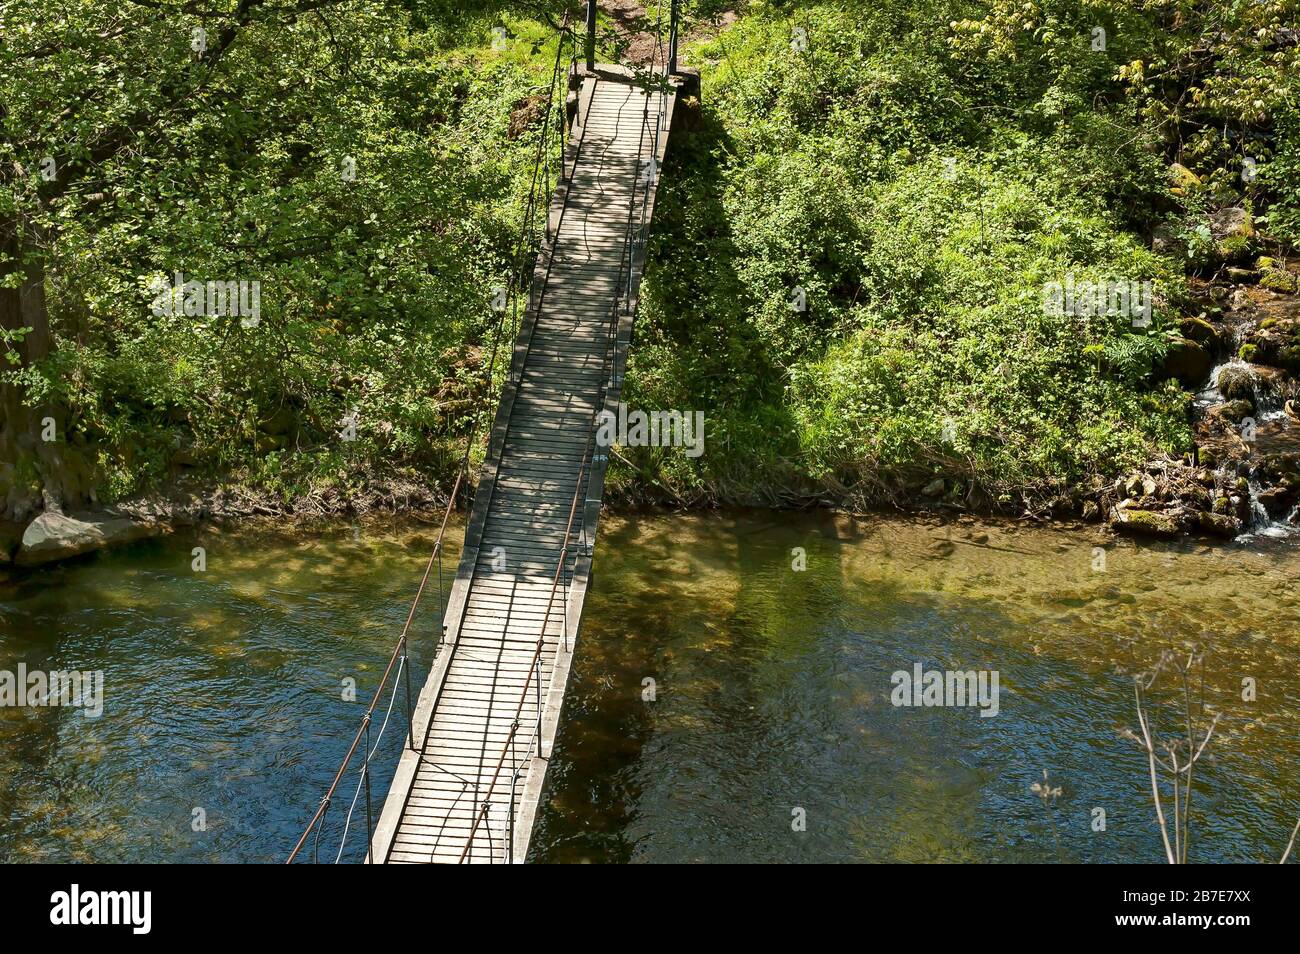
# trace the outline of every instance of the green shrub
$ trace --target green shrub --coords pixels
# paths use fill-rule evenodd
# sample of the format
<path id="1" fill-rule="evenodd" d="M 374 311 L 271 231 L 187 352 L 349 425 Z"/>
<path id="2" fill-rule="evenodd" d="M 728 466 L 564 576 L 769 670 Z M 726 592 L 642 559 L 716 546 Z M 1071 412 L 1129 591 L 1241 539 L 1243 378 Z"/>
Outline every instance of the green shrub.
<path id="1" fill-rule="evenodd" d="M 616 479 L 724 495 L 787 488 L 881 499 L 936 471 L 967 480 L 994 494 L 1045 491 L 1066 481 L 1190 447 L 1184 392 L 1155 378 L 1184 289 L 1180 263 L 1153 254 L 1130 229 L 1166 190 L 1159 155 L 1130 144 L 1156 142 L 1129 107 L 1104 113 L 1033 65 L 971 76 L 936 37 L 929 12 L 890 5 L 864 10 L 822 3 L 789 15 L 750 16 L 692 53 L 704 67 L 704 127 L 676 149 L 657 211 L 655 249 L 627 392 L 634 404 L 705 409 L 711 452 L 694 463 L 670 455 L 628 452 L 637 469 L 616 468 Z M 1153 323 L 1136 329 L 1127 318 L 1047 314 L 1044 286 L 1067 279 L 1152 281 L 1158 297 Z M 795 23 L 809 31 L 809 53 L 791 56 L 787 43 Z M 801 288 L 807 310 L 789 305 Z"/>

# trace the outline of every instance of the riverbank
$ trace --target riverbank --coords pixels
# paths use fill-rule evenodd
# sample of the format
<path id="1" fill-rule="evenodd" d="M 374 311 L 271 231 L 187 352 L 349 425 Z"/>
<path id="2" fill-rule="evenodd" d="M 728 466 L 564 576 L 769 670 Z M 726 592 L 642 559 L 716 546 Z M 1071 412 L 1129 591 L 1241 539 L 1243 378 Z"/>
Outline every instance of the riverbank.
<path id="1" fill-rule="evenodd" d="M 333 487 L 290 498 L 264 490 L 190 478 L 159 491 L 136 497 L 97 511 L 43 512 L 27 523 L 0 523 L 0 569 L 7 564 L 31 567 L 74 558 L 93 551 L 203 525 L 279 527 L 311 532 L 373 516 L 442 512 L 447 506 L 448 490 L 402 477 L 370 482 L 349 493 Z"/>
<path id="2" fill-rule="evenodd" d="M 625 393 L 630 406 L 705 414 L 708 450 L 696 460 L 659 448 L 620 449 L 609 469 L 608 501 L 694 508 L 734 505 L 952 512 L 1105 522 L 1117 532 L 1161 537 L 1290 531 L 1300 494 L 1295 417 L 1297 228 L 1294 73 L 1276 68 L 1283 28 L 1254 29 L 1249 11 L 1221 19 L 1191 14 L 1172 28 L 1151 11 L 1125 25 L 1126 50 L 1092 50 L 1078 70 L 1071 30 L 1036 31 L 985 10 L 961 20 L 923 3 L 861 7 L 824 3 L 789 12 L 758 4 L 689 25 L 682 58 L 702 80 L 665 163 Z M 415 50 L 390 66 L 405 77 L 377 107 L 344 100 L 301 105 L 301 115 L 351 132 L 359 179 L 314 178 L 341 158 L 279 113 L 242 143 L 301 142 L 248 163 L 213 154 L 202 168 L 168 169 L 208 223 L 228 220 L 220 195 L 253 195 L 235 259 L 214 232 L 179 244 L 134 173 L 116 177 L 123 195 L 86 216 L 69 206 L 61 234 L 79 268 L 48 280 L 50 351 L 0 384 L 55 407 L 49 418 L 0 420 L 0 503 L 24 524 L 0 530 L 0 562 L 17 551 L 32 515 L 60 508 L 85 525 L 41 528 L 49 540 L 78 538 L 77 548 L 194 519 L 333 519 L 360 510 L 435 505 L 467 435 L 491 416 L 499 368 L 497 284 L 515 268 L 520 223 L 534 203 L 532 164 L 548 121 L 540 108 L 556 52 L 553 24 L 512 18 L 500 44 L 493 24 L 448 13 L 445 24 L 387 15 L 365 21 L 375 50 Z M 263 282 L 265 315 L 249 323 L 203 314 L 161 323 L 138 291 L 180 264 L 188 276 Z M 242 68 L 228 77 L 230 98 L 257 103 L 308 76 L 334 71 L 333 38 L 319 35 L 291 78 Z M 1071 287 L 1146 289 L 1147 316 L 1044 309 L 1047 290 Z M 181 477 L 236 488 L 190 505 L 135 496 Z M 1174 84 L 1149 86 L 1129 56 L 1131 43 L 1157 46 Z M 644 9 L 620 0 L 611 17 L 635 62 L 647 51 L 632 24 Z M 305 217 L 279 191 L 279 180 L 302 183 Z M 414 489 L 375 492 L 396 473 Z M 412 209 L 453 210 L 432 225 Z M 1177 125 L 1152 119 L 1182 109 Z"/>
<path id="3" fill-rule="evenodd" d="M 1195 448 L 1179 459 L 1163 458 L 1117 478 L 1084 501 L 1094 517 L 1101 512 L 1116 531 L 1168 538 L 1197 531 L 1230 539 L 1249 532 L 1283 536 L 1300 530 L 1300 412 L 1295 400 L 1300 396 L 1300 350 L 1295 347 L 1300 328 L 1300 262 L 1282 256 L 1227 254 L 1209 277 L 1191 280 L 1192 302 L 1200 307 L 1183 317 L 1163 369 L 1195 394 L 1189 410 Z M 1235 232 L 1215 238 L 1252 237 L 1248 221 L 1236 218 Z"/>
<path id="4" fill-rule="evenodd" d="M 326 503 L 316 498 L 300 503 L 222 487 L 188 496 L 152 495 L 103 511 L 44 516 L 26 527 L 0 527 L 0 580 L 18 573 L 34 572 L 99 551 L 153 538 L 206 529 L 235 535 L 264 533 L 286 540 L 365 527 L 382 530 L 415 522 L 425 526 L 440 523 L 446 507 L 446 492 L 438 488 L 403 483 L 354 500 L 339 498 Z M 766 507 L 743 503 L 697 505 L 693 507 L 650 502 L 642 497 L 606 503 L 605 512 L 615 520 L 652 519 L 726 512 L 770 513 L 773 519 L 786 519 L 801 513 L 828 515 L 841 520 L 915 520 L 918 525 L 959 529 L 979 524 L 1025 530 L 1038 529 L 1091 534 L 1092 546 L 1109 546 L 1131 536 L 1168 540 L 1183 538 L 1188 544 L 1206 547 L 1248 542 L 1250 536 L 1198 531 L 1196 525 L 1175 533 L 1150 532 L 1060 513 L 1012 515 L 995 511 L 975 512 L 937 500 L 919 500 L 914 507 L 855 511 L 817 500 L 800 506 Z M 453 510 L 454 521 L 463 520 L 464 512 Z M 24 550 L 24 536 L 37 544 Z"/>
<path id="5" fill-rule="evenodd" d="M 1230 243 L 1250 225 L 1231 215 L 1212 237 L 1221 250 L 1216 267 L 1203 278 L 1190 279 L 1190 302 L 1164 359 L 1147 374 L 1176 381 L 1186 394 L 1185 417 L 1192 448 L 1182 455 L 1158 454 L 1141 466 L 1094 474 L 1076 482 L 1031 486 L 1000 494 L 964 469 L 912 468 L 910 478 L 890 486 L 815 479 L 791 461 L 786 478 L 721 479 L 727 468 L 714 465 L 702 482 L 673 485 L 670 467 L 648 449 L 613 447 L 606 500 L 615 511 L 649 507 L 676 511 L 759 506 L 782 510 L 830 509 L 856 515 L 902 513 L 1009 519 L 1059 526 L 1097 524 L 1118 535 L 1160 539 L 1187 537 L 1208 541 L 1229 541 L 1253 535 L 1288 536 L 1300 529 L 1300 260 L 1278 255 L 1247 255 Z M 411 468 L 374 477 L 355 467 L 348 477 L 295 493 L 191 474 L 174 479 L 163 488 L 96 511 L 45 511 L 22 523 L 0 523 L 0 565 L 36 566 L 198 524 L 269 521 L 312 530 L 370 515 L 443 511 L 450 486 L 417 477 Z M 716 446 L 716 434 L 707 437 L 705 451 Z"/>

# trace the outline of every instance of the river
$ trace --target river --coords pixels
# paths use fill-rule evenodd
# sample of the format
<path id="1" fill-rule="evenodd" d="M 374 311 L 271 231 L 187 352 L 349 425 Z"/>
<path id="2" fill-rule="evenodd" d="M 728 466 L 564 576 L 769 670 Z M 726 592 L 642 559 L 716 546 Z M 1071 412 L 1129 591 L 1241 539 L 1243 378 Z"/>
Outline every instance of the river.
<path id="1" fill-rule="evenodd" d="M 1036 528 L 1000 523 L 749 512 L 698 516 L 606 516 L 563 723 L 531 852 L 535 862 L 759 861 L 1152 862 L 1162 858 L 1143 753 L 1119 729 L 1134 726 L 1133 675 L 1166 649 L 1206 649 L 1204 701 L 1223 715 L 1197 776 L 1191 860 L 1277 860 L 1300 810 L 1300 603 L 1300 544 L 1286 540 L 1146 545 L 1111 540 L 1094 528 Z M 309 536 L 208 528 L 105 553 L 51 569 L 0 579 L 0 669 L 103 671 L 105 711 L 97 719 L 71 708 L 0 706 L 0 861 L 281 861 L 337 769 L 403 621 L 432 542 L 432 527 L 367 524 Z M 984 717 L 979 707 L 904 707 L 891 704 L 892 675 L 922 669 L 997 671 L 997 715 Z M 374 794 L 378 807 L 402 741 L 401 701 L 380 747 Z M 427 673 L 437 612 L 437 588 L 416 623 L 416 689 Z M 334 805 L 318 857 L 333 861 L 355 778 Z M 1045 803 L 1030 789 L 1046 769 L 1060 796 Z M 195 546 L 203 546 L 207 569 L 194 570 Z M 1168 673 L 1152 692 L 1170 701 Z M 1257 697 L 1243 700 L 1243 680 L 1253 680 Z M 362 799 L 351 824 L 364 831 Z"/>

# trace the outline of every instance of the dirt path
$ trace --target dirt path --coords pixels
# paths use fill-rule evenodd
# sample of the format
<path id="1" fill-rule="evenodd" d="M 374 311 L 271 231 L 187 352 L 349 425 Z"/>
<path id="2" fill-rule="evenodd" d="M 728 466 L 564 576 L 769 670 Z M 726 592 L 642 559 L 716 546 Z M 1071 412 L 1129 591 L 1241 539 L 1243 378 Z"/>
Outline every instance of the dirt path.
<path id="1" fill-rule="evenodd" d="M 653 3 L 649 9 L 634 0 L 600 0 L 599 6 L 613 21 L 621 43 L 625 44 L 619 55 L 620 62 L 636 66 L 645 66 L 666 56 L 669 30 L 669 11 L 668 0 L 664 0 L 662 19 L 662 49 L 657 49 L 655 27 L 660 15 L 658 6 Z M 693 25 L 682 34 L 679 45 L 713 32 L 720 26 L 726 26 L 738 19 L 734 11 L 725 11 L 720 17 L 720 22 L 701 22 Z"/>

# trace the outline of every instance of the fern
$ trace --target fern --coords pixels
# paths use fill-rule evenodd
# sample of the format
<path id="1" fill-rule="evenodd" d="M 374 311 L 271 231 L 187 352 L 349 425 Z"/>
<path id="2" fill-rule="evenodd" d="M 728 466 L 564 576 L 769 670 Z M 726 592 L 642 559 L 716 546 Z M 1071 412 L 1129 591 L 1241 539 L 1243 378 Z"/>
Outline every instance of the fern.
<path id="1" fill-rule="evenodd" d="M 1137 379 L 1149 375 L 1158 362 L 1163 359 L 1168 350 L 1168 343 L 1162 337 L 1132 334 L 1124 334 L 1108 338 L 1103 343 L 1105 361 L 1114 372 L 1126 378 Z"/>

